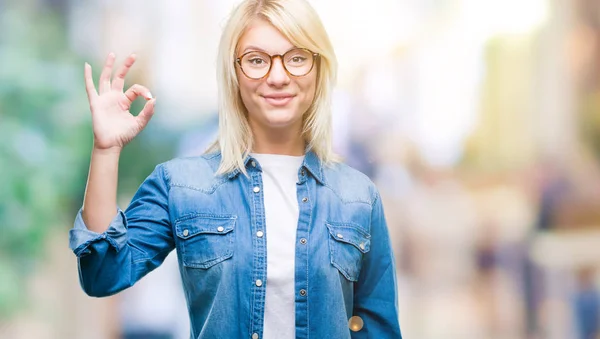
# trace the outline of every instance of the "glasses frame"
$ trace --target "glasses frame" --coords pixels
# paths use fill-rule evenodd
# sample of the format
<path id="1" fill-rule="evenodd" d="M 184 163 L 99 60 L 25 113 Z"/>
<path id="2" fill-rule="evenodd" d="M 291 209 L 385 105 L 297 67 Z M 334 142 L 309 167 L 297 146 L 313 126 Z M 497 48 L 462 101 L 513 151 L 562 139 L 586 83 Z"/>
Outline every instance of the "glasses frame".
<path id="1" fill-rule="evenodd" d="M 259 80 L 263 79 L 269 75 L 271 70 L 274 63 L 274 58 L 280 58 L 283 67 L 286 72 L 289 76 L 298 78 L 303 77 L 309 74 L 312 70 L 320 54 L 313 52 L 308 49 L 304 48 L 292 48 L 283 54 L 279 54 L 271 55 L 263 51 L 255 50 L 248 51 L 236 58 L 236 62 L 240 68 L 243 74 L 248 78 L 254 80 Z M 254 78 L 247 75 L 244 70 L 242 66 L 241 61 L 247 54 L 254 53 L 258 52 L 269 56 L 270 60 L 269 68 L 265 75 L 259 78 Z M 301 75 L 295 75 L 289 72 L 285 64 L 284 60 L 284 56 L 288 53 L 297 50 L 303 50 L 310 53 L 312 57 L 312 63 L 310 68 L 305 74 Z"/>

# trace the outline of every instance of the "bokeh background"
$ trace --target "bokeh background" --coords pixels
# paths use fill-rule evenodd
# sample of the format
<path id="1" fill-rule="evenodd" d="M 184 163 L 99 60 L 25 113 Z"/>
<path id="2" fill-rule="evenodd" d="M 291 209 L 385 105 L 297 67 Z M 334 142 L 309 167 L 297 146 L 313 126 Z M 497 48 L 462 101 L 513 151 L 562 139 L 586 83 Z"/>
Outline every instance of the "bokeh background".
<path id="1" fill-rule="evenodd" d="M 594 0 L 313 0 L 334 44 L 341 67 L 334 101 L 335 147 L 348 163 L 369 175 L 381 190 L 397 259 L 400 319 L 404 337 L 422 339 L 599 338 L 600 300 L 600 1 Z M 116 52 L 119 63 L 132 51 L 139 57 L 127 80 L 148 86 L 157 98 L 156 114 L 148 127 L 124 151 L 120 162 L 119 204 L 124 208 L 141 182 L 157 164 L 174 157 L 200 154 L 216 134 L 216 47 L 227 14 L 238 1 L 146 1 L 0 0 L 0 338 L 25 338 L 187 338 L 189 327 L 174 254 L 159 268 L 129 290 L 106 299 L 89 298 L 79 289 L 75 257 L 68 248 L 68 231 L 83 198 L 92 140 L 90 115 L 83 80 L 83 63 L 91 63 L 97 81 L 102 63 L 110 51 Z M 141 101 L 131 111 L 140 111 Z"/>

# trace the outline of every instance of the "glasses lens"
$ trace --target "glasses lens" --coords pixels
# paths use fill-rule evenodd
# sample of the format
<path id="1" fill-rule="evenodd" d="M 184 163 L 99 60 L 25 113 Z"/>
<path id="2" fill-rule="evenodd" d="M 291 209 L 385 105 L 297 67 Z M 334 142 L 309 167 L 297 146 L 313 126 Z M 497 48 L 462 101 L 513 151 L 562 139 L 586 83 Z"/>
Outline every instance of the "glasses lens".
<path id="1" fill-rule="evenodd" d="M 313 56 L 311 52 L 307 50 L 303 49 L 295 49 L 287 52 L 283 57 L 285 66 L 289 73 L 295 76 L 302 76 L 308 74 L 312 67 L 313 61 Z"/>
<path id="2" fill-rule="evenodd" d="M 243 71 L 248 77 L 258 79 L 264 77 L 267 73 L 270 67 L 270 58 L 267 54 L 260 52 L 251 52 L 243 56 L 241 60 L 241 66 Z"/>

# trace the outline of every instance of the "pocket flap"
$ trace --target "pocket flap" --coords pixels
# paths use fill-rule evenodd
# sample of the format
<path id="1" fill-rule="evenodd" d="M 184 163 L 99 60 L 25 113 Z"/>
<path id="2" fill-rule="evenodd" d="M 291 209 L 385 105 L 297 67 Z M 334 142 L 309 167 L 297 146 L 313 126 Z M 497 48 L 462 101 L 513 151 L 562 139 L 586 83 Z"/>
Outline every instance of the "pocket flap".
<path id="1" fill-rule="evenodd" d="M 175 223 L 176 234 L 179 238 L 186 239 L 199 234 L 226 234 L 230 232 L 235 228 L 236 217 L 234 216 L 206 215 L 198 214 L 191 216 L 182 218 Z"/>
<path id="2" fill-rule="evenodd" d="M 359 225 L 351 223 L 326 222 L 326 227 L 328 227 L 330 235 L 337 241 L 346 243 L 350 244 L 354 246 L 363 253 L 369 252 L 370 248 L 370 234 L 366 231 Z"/>

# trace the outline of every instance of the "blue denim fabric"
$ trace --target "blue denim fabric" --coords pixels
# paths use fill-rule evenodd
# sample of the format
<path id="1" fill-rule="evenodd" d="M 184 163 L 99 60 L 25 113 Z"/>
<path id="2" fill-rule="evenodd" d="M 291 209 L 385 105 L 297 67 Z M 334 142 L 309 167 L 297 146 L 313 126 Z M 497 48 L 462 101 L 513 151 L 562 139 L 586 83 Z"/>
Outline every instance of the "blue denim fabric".
<path id="1" fill-rule="evenodd" d="M 79 211 L 70 234 L 70 246 L 78 259 L 80 284 L 87 295 L 100 297 L 114 294 L 131 286 L 159 265 L 172 250 L 176 248 L 191 322 L 191 338 L 262 338 L 267 266 L 266 262 L 268 234 L 257 236 L 258 231 L 265 231 L 265 214 L 260 163 L 249 156 L 245 161 L 248 177 L 236 171 L 227 175 L 214 176 L 221 159 L 219 152 L 200 157 L 177 159 L 158 165 L 140 187 L 125 212 L 117 208 L 117 214 L 106 232 L 99 234 L 87 230 Z M 314 153 L 308 151 L 298 172 L 297 195 L 299 209 L 295 264 L 295 316 L 296 338 L 401 338 L 398 318 L 395 264 L 381 200 L 377 190 L 368 177 L 342 163 L 324 167 Z M 348 319 L 358 315 L 364 322 L 363 328 L 355 333 L 349 329 Z"/>

